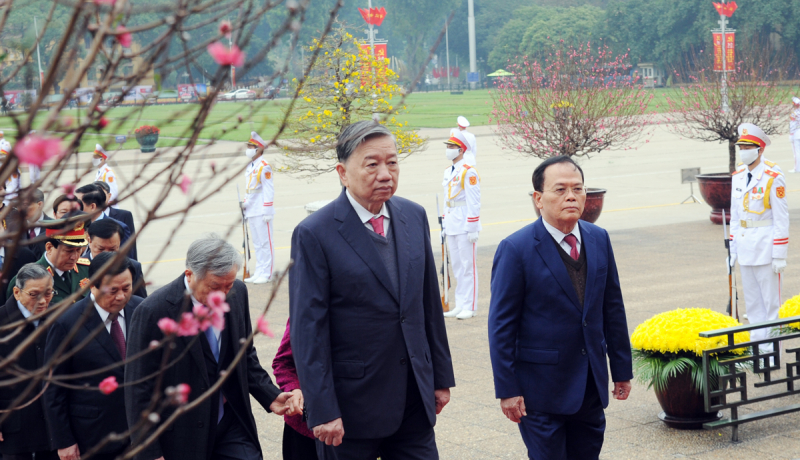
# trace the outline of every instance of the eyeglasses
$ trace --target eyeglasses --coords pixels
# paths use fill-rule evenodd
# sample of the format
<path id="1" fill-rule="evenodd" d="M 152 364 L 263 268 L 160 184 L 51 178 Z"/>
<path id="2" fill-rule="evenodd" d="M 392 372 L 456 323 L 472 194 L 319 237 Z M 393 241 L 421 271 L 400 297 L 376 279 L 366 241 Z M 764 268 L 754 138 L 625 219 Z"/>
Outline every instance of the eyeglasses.
<path id="1" fill-rule="evenodd" d="M 582 186 L 579 187 L 568 188 L 564 187 L 559 187 L 553 190 L 550 190 L 550 192 L 555 194 L 558 196 L 564 196 L 570 189 L 575 196 L 583 196 L 586 192 L 586 188 Z"/>
<path id="2" fill-rule="evenodd" d="M 31 299 L 40 300 L 43 298 L 47 299 L 52 298 L 55 292 L 55 291 L 51 289 L 40 293 L 32 293 L 28 291 L 22 290 L 20 291 L 26 293 Z"/>

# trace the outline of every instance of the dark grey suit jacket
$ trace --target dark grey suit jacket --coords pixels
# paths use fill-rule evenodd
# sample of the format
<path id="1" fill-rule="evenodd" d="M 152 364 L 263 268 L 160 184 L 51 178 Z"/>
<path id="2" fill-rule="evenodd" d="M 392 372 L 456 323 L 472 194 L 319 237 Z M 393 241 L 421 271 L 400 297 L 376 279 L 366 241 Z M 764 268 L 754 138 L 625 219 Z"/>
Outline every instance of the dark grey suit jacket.
<path id="1" fill-rule="evenodd" d="M 185 383 L 191 387 L 190 401 L 194 400 L 214 384 L 209 379 L 202 346 L 203 337 L 192 342 L 193 337 L 177 337 L 175 341 L 176 347 L 169 353 L 172 358 L 179 356 L 189 347 L 188 352 L 176 363 L 164 371 L 160 388 L 155 388 L 156 380 L 151 378 L 137 384 L 125 387 L 125 397 L 128 422 L 130 426 L 138 422 L 142 412 L 149 406 L 154 391 L 160 391 L 167 387 Z M 216 400 L 206 399 L 196 408 L 176 420 L 160 437 L 157 442 L 145 448 L 136 458 L 140 460 L 153 460 L 163 455 L 166 460 L 194 460 L 210 458 L 208 439 L 212 422 L 216 426 Z M 151 341 L 163 339 L 163 334 L 157 324 L 159 319 L 167 317 L 177 320 L 191 305 L 191 299 L 186 293 L 183 274 L 174 281 L 151 294 L 138 308 L 130 325 L 127 351 L 130 356 L 148 348 Z M 280 393 L 260 364 L 254 347 L 250 345 L 235 369 L 238 388 L 225 387 L 226 393 L 238 390 L 239 395 L 231 395 L 227 402 L 240 401 L 246 406 L 236 410 L 236 414 L 247 414 L 241 421 L 252 441 L 259 446 L 258 436 L 249 396 L 250 394 L 267 410 Z M 247 288 L 237 279 L 226 300 L 232 310 L 225 315 L 226 332 L 233 338 L 229 352 L 235 355 L 242 348 L 239 340 L 248 336 L 252 331 Z M 162 349 L 128 364 L 125 376 L 126 383 L 140 380 L 147 376 L 158 372 L 162 361 Z M 161 416 L 161 420 L 166 420 L 175 408 L 168 408 Z M 135 445 L 141 439 L 132 439 Z"/>

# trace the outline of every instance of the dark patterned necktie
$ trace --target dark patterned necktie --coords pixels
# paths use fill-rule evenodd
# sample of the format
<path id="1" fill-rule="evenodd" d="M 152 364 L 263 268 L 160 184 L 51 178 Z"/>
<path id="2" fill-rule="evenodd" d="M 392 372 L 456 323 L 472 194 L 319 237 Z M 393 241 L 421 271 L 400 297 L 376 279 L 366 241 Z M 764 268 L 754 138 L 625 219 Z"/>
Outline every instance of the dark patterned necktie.
<path id="1" fill-rule="evenodd" d="M 126 358 L 126 343 L 125 338 L 118 320 L 119 315 L 114 315 L 111 323 L 110 332 L 112 338 L 123 360 Z"/>

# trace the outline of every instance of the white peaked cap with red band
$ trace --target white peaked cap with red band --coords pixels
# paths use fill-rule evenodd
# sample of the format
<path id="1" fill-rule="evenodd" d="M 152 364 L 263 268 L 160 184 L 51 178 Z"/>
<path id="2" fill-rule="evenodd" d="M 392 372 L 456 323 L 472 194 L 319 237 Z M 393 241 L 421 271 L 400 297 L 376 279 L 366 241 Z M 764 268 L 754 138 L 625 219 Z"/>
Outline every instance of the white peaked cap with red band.
<path id="1" fill-rule="evenodd" d="M 800 98 L 796 97 L 793 97 L 792 100 L 794 104 L 800 104 Z M 0 137 L 2 134 L 2 132 L 0 132 Z"/>
<path id="2" fill-rule="evenodd" d="M 468 149 L 468 143 L 465 137 L 461 131 L 455 131 L 448 140 L 445 141 L 445 144 L 453 146 L 457 146 L 462 149 L 466 152 Z"/>
<path id="3" fill-rule="evenodd" d="M 11 146 L 10 142 L 5 139 L 0 139 L 0 154 L 6 155 L 10 153 L 12 147 Z"/>
<path id="4" fill-rule="evenodd" d="M 769 138 L 763 130 L 757 126 L 751 123 L 743 123 L 738 128 L 739 139 L 736 143 L 736 145 L 756 145 L 760 147 L 768 147 L 771 143 Z"/>
<path id="5" fill-rule="evenodd" d="M 459 116 L 457 119 L 457 123 L 460 127 L 464 127 L 465 128 L 470 126 L 470 124 L 468 120 L 463 116 Z"/>
<path id="6" fill-rule="evenodd" d="M 107 161 L 108 157 L 107 153 L 100 144 L 96 144 L 96 147 L 94 153 L 100 155 L 105 159 L 106 159 Z"/>
<path id="7" fill-rule="evenodd" d="M 264 140 L 254 131 L 252 131 L 250 137 L 250 141 L 249 139 L 248 143 L 256 145 L 262 148 L 264 148 L 266 144 Z"/>

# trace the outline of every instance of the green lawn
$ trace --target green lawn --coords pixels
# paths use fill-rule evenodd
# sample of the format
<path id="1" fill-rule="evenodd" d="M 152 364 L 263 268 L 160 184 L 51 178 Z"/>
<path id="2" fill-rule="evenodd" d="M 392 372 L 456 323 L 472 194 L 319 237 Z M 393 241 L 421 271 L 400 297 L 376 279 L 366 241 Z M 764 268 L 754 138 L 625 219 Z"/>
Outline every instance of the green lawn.
<path id="1" fill-rule="evenodd" d="M 92 151 L 96 142 L 116 149 L 114 136 L 120 134 L 129 136 L 121 148 L 130 149 L 139 147 L 133 135 L 134 129 L 145 124 L 155 125 L 161 129 L 158 146 L 184 145 L 199 106 L 194 104 L 179 104 L 139 107 L 118 107 L 106 113 L 111 123 L 100 133 L 90 132 L 82 138 L 80 151 Z M 397 118 L 401 121 L 406 121 L 411 128 L 442 128 L 455 126 L 457 115 L 466 116 L 474 126 L 486 125 L 493 104 L 487 90 L 465 91 L 460 95 L 452 95 L 448 92 L 413 93 L 405 99 L 408 113 Z M 274 101 L 240 102 L 223 102 L 216 104 L 201 130 L 200 139 L 217 139 L 237 141 L 245 141 L 253 129 L 266 139 L 277 133 L 282 116 L 282 111 L 289 100 L 283 99 Z M 651 107 L 658 112 L 666 111 L 666 95 L 668 90 L 656 89 Z M 0 129 L 13 132 L 13 124 L 8 117 L 0 117 Z M 63 110 L 63 115 L 75 118 L 85 114 L 85 110 Z M 38 113 L 34 124 L 36 128 L 46 118 L 47 112 Z M 400 96 L 395 96 L 393 100 L 399 103 Z"/>

